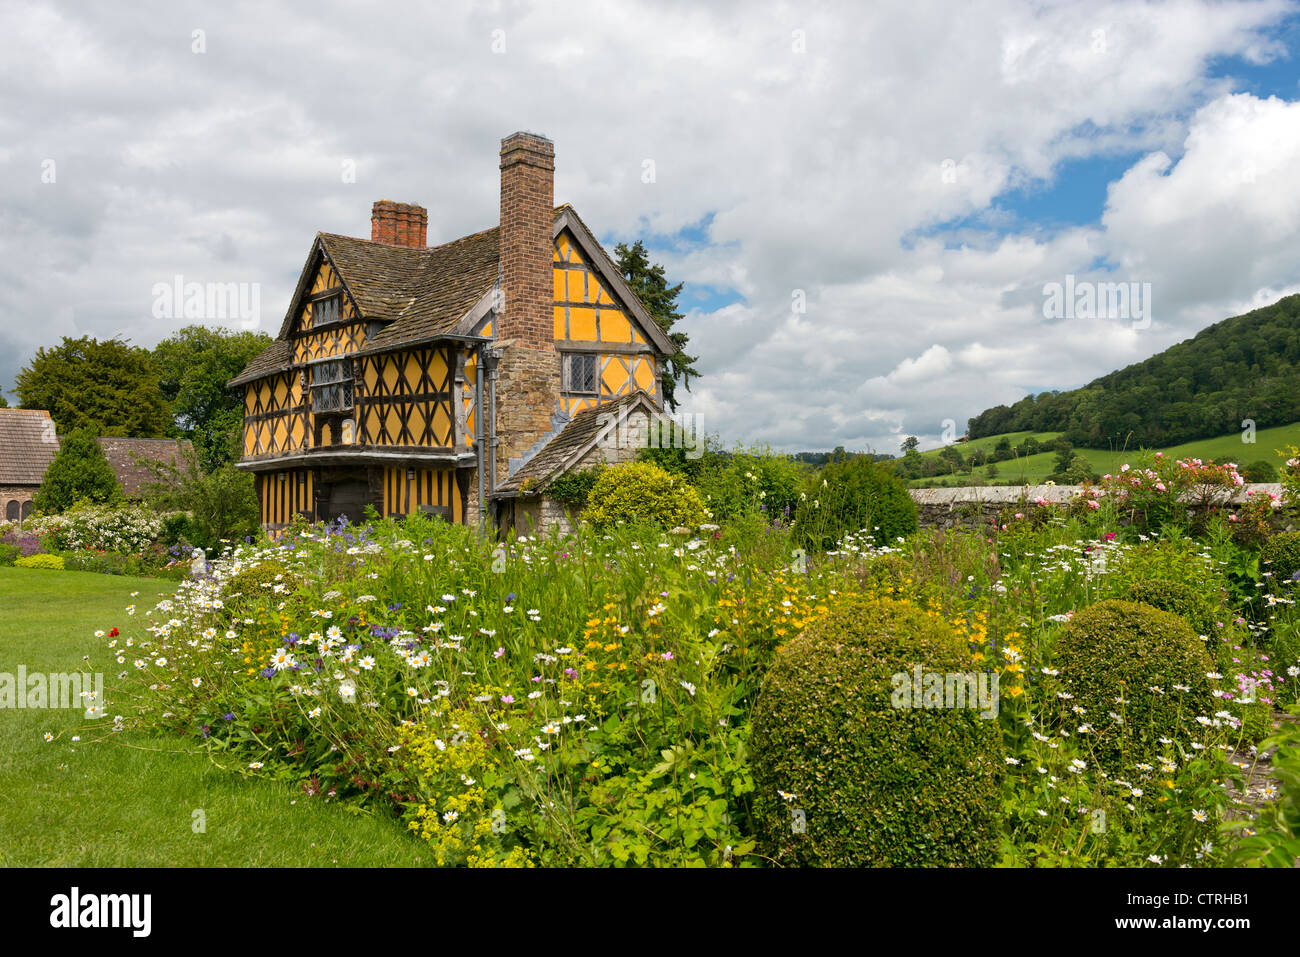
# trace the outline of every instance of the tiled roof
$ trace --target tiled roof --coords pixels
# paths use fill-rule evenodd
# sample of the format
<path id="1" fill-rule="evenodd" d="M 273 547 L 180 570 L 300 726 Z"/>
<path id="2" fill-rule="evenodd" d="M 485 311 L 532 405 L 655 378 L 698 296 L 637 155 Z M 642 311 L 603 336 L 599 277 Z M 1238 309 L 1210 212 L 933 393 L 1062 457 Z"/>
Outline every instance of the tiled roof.
<path id="1" fill-rule="evenodd" d="M 498 492 L 519 493 L 527 481 L 534 488 L 540 488 L 542 483 L 573 466 L 582 454 L 598 437 L 602 429 L 610 424 L 607 415 L 630 409 L 639 404 L 646 403 L 653 409 L 653 400 L 642 390 L 607 401 L 577 413 L 547 445 L 498 486 Z"/>
<path id="2" fill-rule="evenodd" d="M 46 410 L 0 409 L 0 485 L 39 485 L 45 472 L 58 450 L 59 446 L 54 424 Z"/>
<path id="3" fill-rule="evenodd" d="M 265 349 L 251 360 L 248 366 L 226 385 L 233 386 L 257 379 L 270 374 L 288 365 L 292 357 L 291 345 L 287 340 L 276 339 Z"/>
<path id="4" fill-rule="evenodd" d="M 499 227 L 493 227 L 435 247 L 411 248 L 329 233 L 319 233 L 316 240 L 336 269 L 364 319 L 385 324 L 358 351 L 364 354 L 452 333 L 461 319 L 497 282 L 499 262 Z M 296 296 L 277 339 L 227 385 L 236 386 L 267 375 L 292 364 L 292 347 L 287 338 L 299 305 Z M 651 319 L 647 331 L 658 348 L 671 354 L 676 348 Z M 596 265 L 619 277 L 617 267 L 599 243 L 591 240 L 601 261 Z M 555 219 L 571 215 L 586 233 L 590 232 L 572 207 L 565 204 L 555 207 Z M 640 302 L 628 304 L 644 318 L 648 316 Z"/>
<path id="5" fill-rule="evenodd" d="M 386 320 L 391 323 L 368 341 L 361 351 L 371 351 L 452 332 L 461 318 L 496 283 L 499 257 L 499 231 L 496 227 L 435 247 L 412 249 L 330 234 L 320 234 L 325 248 L 366 319 Z"/>
<path id="6" fill-rule="evenodd" d="M 171 464 L 179 468 L 183 468 L 185 456 L 192 447 L 188 440 L 111 437 L 100 437 L 98 441 L 124 492 L 128 498 L 138 498 L 144 485 L 158 480 L 150 470 L 136 461 L 137 457 L 149 461 Z"/>

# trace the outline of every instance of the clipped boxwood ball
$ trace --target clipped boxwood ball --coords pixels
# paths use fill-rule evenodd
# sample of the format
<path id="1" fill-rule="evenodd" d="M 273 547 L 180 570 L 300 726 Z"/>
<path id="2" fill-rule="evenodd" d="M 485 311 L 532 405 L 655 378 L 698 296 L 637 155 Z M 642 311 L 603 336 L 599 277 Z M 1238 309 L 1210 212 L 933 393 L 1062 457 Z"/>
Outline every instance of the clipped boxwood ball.
<path id="1" fill-rule="evenodd" d="M 1054 661 L 1071 704 L 1084 708 L 1084 715 L 1070 713 L 1067 724 L 1091 724 L 1089 739 L 1097 757 L 1109 771 L 1127 771 L 1144 758 L 1169 752 L 1157 739 L 1186 737 L 1186 724 L 1215 710 L 1208 673 L 1213 671 L 1213 661 L 1206 647 L 1186 619 L 1145 604 L 1109 599 L 1079 611 L 1068 624 L 1056 645 Z M 1121 724 L 1111 714 L 1121 715 Z"/>
<path id="2" fill-rule="evenodd" d="M 1127 600 L 1148 605 L 1183 617 L 1199 635 L 1216 635 L 1215 623 L 1225 617 L 1216 604 L 1201 591 L 1183 582 L 1158 578 L 1135 582 L 1129 589 L 1126 596 Z"/>
<path id="3" fill-rule="evenodd" d="M 1271 572 L 1270 588 L 1276 592 L 1282 592 L 1289 588 L 1294 589 L 1296 593 L 1300 593 L 1300 532 L 1284 532 L 1272 536 L 1265 542 L 1260 554 L 1260 565 L 1261 571 Z M 1287 586 L 1289 581 L 1294 581 L 1298 584 Z"/>
<path id="4" fill-rule="evenodd" d="M 915 665 L 932 674 L 978 674 L 967 643 L 945 619 L 903 599 L 862 600 L 809 628 L 779 653 L 764 680 L 753 714 L 750 744 L 755 785 L 754 815 L 768 853 L 780 864 L 790 866 L 990 866 L 996 862 L 1000 843 L 1003 755 L 999 722 L 973 707 L 895 707 L 903 684 L 910 690 Z"/>

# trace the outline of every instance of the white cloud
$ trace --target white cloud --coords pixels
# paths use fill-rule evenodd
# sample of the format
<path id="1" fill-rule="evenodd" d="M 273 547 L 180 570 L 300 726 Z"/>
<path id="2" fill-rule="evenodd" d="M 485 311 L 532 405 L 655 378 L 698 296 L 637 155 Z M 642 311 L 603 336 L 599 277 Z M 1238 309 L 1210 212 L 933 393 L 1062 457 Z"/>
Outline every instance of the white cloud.
<path id="1" fill-rule="evenodd" d="M 427 205 L 433 242 L 489 226 L 497 216 L 497 141 L 519 127 L 542 131 L 557 142 L 557 200 L 572 202 L 600 235 L 623 241 L 712 221 L 705 242 L 655 251 L 675 281 L 736 290 L 745 300 L 710 313 L 691 308 L 684 323 L 704 374 L 685 404 L 725 438 L 792 448 L 897 447 L 897 432 L 937 439 L 943 425 L 1036 389 L 1071 386 L 1152 353 L 1268 294 L 1300 287 L 1297 104 L 1239 94 L 1206 70 L 1218 56 L 1265 61 L 1282 53 L 1267 31 L 1293 8 L 1284 2 L 1048 5 L 996 0 L 972 12 L 904 1 L 827 9 L 780 3 L 738 5 L 553 3 L 523 6 L 365 8 L 326 0 L 311 9 L 159 3 L 128 19 L 108 7 L 4 5 L 0 27 L 11 40 L 0 70 L 0 386 L 38 346 L 65 334 L 123 334 L 149 346 L 176 328 L 148 315 L 151 285 L 172 278 L 261 283 L 264 330 L 275 332 L 312 237 L 319 229 L 367 236 L 371 201 L 385 197 Z M 1011 187 L 1053 181 L 1067 158 L 1145 154 L 1111 189 L 1099 224 L 1049 233 L 992 206 Z M 1143 332 L 1122 323 L 1042 320 L 1042 286 L 1069 274 L 1094 279 L 1097 261 L 1154 286 L 1156 322 Z M 977 224 L 942 238 L 926 231 L 960 216 Z M 41 161 L 58 161 L 58 183 L 40 183 Z M 194 28 L 206 30 L 207 54 L 190 52 Z M 356 161 L 357 183 L 339 177 L 344 160 Z M 792 312 L 793 290 L 805 291 L 807 313 Z M 641 182 L 643 160 L 655 161 L 655 183 Z"/>

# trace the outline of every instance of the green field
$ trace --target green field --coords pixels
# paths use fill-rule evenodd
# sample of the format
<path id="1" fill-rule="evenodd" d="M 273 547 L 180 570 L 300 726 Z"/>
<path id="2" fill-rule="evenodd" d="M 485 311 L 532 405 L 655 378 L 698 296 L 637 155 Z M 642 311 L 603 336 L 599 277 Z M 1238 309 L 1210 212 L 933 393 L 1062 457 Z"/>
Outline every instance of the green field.
<path id="1" fill-rule="evenodd" d="M 0 708 L 0 866 L 257 866 L 261 867 L 416 866 L 431 863 L 429 850 L 392 819 L 350 814 L 341 806 L 309 798 L 286 783 L 252 779 L 223 770 L 188 741 L 159 739 L 140 733 L 122 733 L 101 744 L 88 741 L 105 735 L 99 721 L 86 721 L 81 710 L 37 710 Z M 77 572 L 0 567 L 0 672 L 13 674 L 24 664 L 28 674 L 88 670 L 104 673 L 110 723 L 113 716 L 115 676 L 121 669 L 94 630 L 126 627 L 125 606 L 134 603 L 144 610 L 170 591 L 166 582 Z M 194 811 L 203 811 L 206 831 L 196 834 Z M 43 739 L 46 731 L 58 735 L 52 743 Z"/>
<path id="2" fill-rule="evenodd" d="M 1300 423 L 1258 430 L 1253 444 L 1243 442 L 1240 432 L 1153 450 L 1175 458 L 1228 459 L 1242 466 L 1260 460 L 1270 461 L 1276 468 L 1282 461 L 1277 452 L 1288 444 L 1300 446 Z M 973 475 L 982 482 L 1041 484 L 1054 470 L 1056 452 L 1046 452 L 1023 458 L 1013 458 L 996 464 L 997 475 L 990 478 L 987 465 L 975 468 Z M 1142 450 L 1131 449 L 1077 449 L 1099 473 L 1114 473 L 1124 464 L 1137 464 Z M 1003 435 L 980 438 L 957 446 L 966 458 L 979 447 L 991 452 Z M 1015 432 L 1004 434 L 1014 447 L 1030 435 L 1040 442 L 1049 442 L 1061 434 L 1053 432 Z M 961 484 L 971 474 L 964 472 L 957 475 L 915 480 L 909 484 L 915 487 L 938 484 Z M 938 457 L 939 449 L 922 452 L 922 457 Z"/>

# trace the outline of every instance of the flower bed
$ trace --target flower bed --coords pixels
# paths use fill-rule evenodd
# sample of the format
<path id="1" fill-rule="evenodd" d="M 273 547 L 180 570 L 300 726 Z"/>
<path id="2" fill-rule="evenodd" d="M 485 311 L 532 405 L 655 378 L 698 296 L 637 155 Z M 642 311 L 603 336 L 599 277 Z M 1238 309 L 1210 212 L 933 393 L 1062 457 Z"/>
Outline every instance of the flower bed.
<path id="1" fill-rule="evenodd" d="M 873 547 L 867 535 L 851 537 L 827 555 L 805 555 L 791 530 L 769 529 L 759 541 L 714 526 L 683 534 L 579 529 L 577 536 L 485 543 L 471 530 L 423 517 L 356 528 L 315 526 L 230 551 L 144 616 L 148 624 L 107 638 L 132 692 L 118 722 L 183 735 L 233 772 L 291 780 L 308 796 L 397 813 L 446 865 L 758 865 L 768 857 L 754 825 L 749 720 L 769 666 L 795 636 L 852 603 L 917 608 L 951 623 L 1002 690 L 997 718 L 1007 762 L 1001 859 L 1008 864 L 1210 865 L 1232 862 L 1235 845 L 1217 827 L 1253 815 L 1234 789 L 1277 708 L 1296 701 L 1300 632 L 1292 595 L 1274 590 L 1248 607 L 1226 564 L 1235 543 L 1108 533 L 1057 513 L 1044 521 L 1013 519 L 997 534 L 922 534 L 890 548 Z M 1202 628 L 1190 632 L 1211 665 L 1193 681 L 1152 679 L 1130 698 L 1160 696 L 1172 705 L 1140 712 L 1161 716 L 1162 727 L 1137 726 L 1127 702 L 1087 710 L 1076 696 L 1082 677 L 1057 661 L 1062 641 L 1081 611 L 1114 599 L 1129 608 L 1136 585 L 1156 579 L 1173 583 L 1143 596 L 1162 603 L 1194 590 Z M 1214 698 L 1208 709 L 1194 704 L 1193 683 Z"/>

